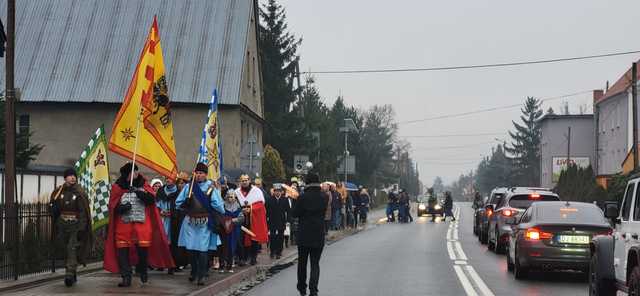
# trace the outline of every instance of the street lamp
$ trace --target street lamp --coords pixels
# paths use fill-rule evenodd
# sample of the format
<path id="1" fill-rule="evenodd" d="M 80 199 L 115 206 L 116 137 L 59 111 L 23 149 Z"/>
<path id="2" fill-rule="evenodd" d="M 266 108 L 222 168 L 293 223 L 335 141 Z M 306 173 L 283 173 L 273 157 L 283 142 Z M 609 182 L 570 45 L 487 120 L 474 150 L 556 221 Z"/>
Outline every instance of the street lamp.
<path id="1" fill-rule="evenodd" d="M 348 146 L 348 136 L 349 132 L 358 132 L 358 130 L 352 118 L 345 118 L 344 121 L 344 127 L 339 127 L 339 131 L 344 133 L 345 138 L 344 143 L 345 147 L 344 148 L 344 155 L 343 159 L 344 163 L 344 179 L 345 185 L 346 185 L 348 177 L 347 164 L 348 164 L 347 160 L 349 155 Z"/>

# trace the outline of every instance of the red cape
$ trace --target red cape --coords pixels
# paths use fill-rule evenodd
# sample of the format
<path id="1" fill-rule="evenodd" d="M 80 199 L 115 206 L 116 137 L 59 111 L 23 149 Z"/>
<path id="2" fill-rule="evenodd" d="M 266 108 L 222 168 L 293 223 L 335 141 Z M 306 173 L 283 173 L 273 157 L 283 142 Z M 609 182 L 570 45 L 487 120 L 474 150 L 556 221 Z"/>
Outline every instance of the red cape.
<path id="1" fill-rule="evenodd" d="M 250 229 L 256 236 L 251 238 L 249 235 L 245 235 L 245 245 L 250 244 L 250 239 L 259 243 L 266 243 L 269 241 L 268 234 L 268 229 L 266 221 L 266 210 L 265 206 L 263 202 L 256 202 L 251 204 Z"/>
<path id="2" fill-rule="evenodd" d="M 148 255 L 148 264 L 153 267 L 160 268 L 170 268 L 175 266 L 170 250 L 168 240 L 162 226 L 161 218 L 157 207 L 154 204 L 146 206 L 145 215 L 151 219 L 152 227 L 152 240 Z M 109 210 L 109 226 L 104 248 L 104 269 L 114 273 L 118 273 L 119 269 L 117 261 L 117 250 L 115 242 L 115 230 L 116 220 L 119 216 L 114 209 L 120 202 L 122 196 L 127 190 L 123 189 L 115 182 L 112 187 L 108 206 Z M 130 249 L 130 265 L 136 265 L 138 260 L 135 246 Z M 148 192 L 153 192 L 151 187 L 145 180 L 144 189 Z"/>

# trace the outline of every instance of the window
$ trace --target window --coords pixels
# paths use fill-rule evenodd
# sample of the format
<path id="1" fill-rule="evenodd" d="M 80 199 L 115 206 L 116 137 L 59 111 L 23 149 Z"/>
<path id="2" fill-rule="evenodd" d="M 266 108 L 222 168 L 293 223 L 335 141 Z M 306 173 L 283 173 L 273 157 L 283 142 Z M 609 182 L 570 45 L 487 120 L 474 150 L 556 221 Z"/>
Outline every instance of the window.
<path id="1" fill-rule="evenodd" d="M 29 142 L 28 144 L 29 139 L 28 134 L 30 133 L 30 118 L 28 114 L 22 114 L 24 115 L 19 115 L 16 126 L 16 130 L 17 136 L 21 136 L 26 135 L 28 136 L 25 137 L 26 141 L 23 145 L 29 146 Z"/>
<path id="2" fill-rule="evenodd" d="M 540 201 L 557 201 L 560 199 L 556 196 L 548 195 L 537 195 L 529 194 L 527 195 L 519 195 L 511 197 L 509 201 L 509 206 L 516 208 L 525 209 L 529 208 L 532 203 Z"/>
<path id="3" fill-rule="evenodd" d="M 625 195 L 623 203 L 622 214 L 622 220 L 627 221 L 629 220 L 630 211 L 632 198 L 634 193 L 635 183 L 631 183 L 633 184 L 629 184 L 625 192 Z"/>
<path id="4" fill-rule="evenodd" d="M 640 194 L 640 190 L 636 190 L 636 196 L 634 204 L 634 208 L 633 219 L 635 221 L 640 221 L 640 200 L 639 196 Z"/>
<path id="5" fill-rule="evenodd" d="M 253 78 L 252 71 L 252 65 L 249 61 L 251 60 L 251 55 L 249 51 L 247 51 L 247 72 L 245 76 L 245 78 L 247 82 L 247 88 L 251 88 L 252 84 L 252 83 L 251 79 Z"/>

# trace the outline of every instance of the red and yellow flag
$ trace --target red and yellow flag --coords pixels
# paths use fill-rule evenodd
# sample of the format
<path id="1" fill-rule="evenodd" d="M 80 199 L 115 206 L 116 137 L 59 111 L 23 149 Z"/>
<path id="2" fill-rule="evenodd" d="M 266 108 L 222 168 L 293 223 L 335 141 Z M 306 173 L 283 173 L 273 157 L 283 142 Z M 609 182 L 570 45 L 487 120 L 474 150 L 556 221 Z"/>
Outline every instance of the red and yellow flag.
<path id="1" fill-rule="evenodd" d="M 132 158 L 136 153 L 136 161 L 150 168 L 167 177 L 174 178 L 177 173 L 177 164 L 169 96 L 165 76 L 165 70 L 157 22 L 155 17 L 141 54 L 140 58 L 125 96 L 124 101 L 116 117 L 113 127 L 109 145 L 109 150 L 128 158 Z M 140 125 L 137 120 L 141 120 Z"/>

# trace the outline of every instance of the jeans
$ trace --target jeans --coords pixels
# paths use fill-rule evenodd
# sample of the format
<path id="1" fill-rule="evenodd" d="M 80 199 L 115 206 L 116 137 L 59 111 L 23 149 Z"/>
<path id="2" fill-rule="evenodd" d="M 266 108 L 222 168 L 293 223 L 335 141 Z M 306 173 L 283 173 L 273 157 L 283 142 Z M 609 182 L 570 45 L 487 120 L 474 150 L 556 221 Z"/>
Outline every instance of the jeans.
<path id="1" fill-rule="evenodd" d="M 302 293 L 306 294 L 307 282 L 306 284 L 307 274 L 307 264 L 309 257 L 311 267 L 310 278 L 308 287 L 312 295 L 318 293 L 318 285 L 320 273 L 319 261 L 324 247 L 314 248 L 302 246 L 298 246 L 298 270 L 297 279 L 298 277 L 297 289 Z"/>
<path id="2" fill-rule="evenodd" d="M 333 221 L 333 228 L 337 230 L 338 229 L 340 228 L 342 220 L 341 217 L 341 211 L 339 208 L 334 210 Z"/>

